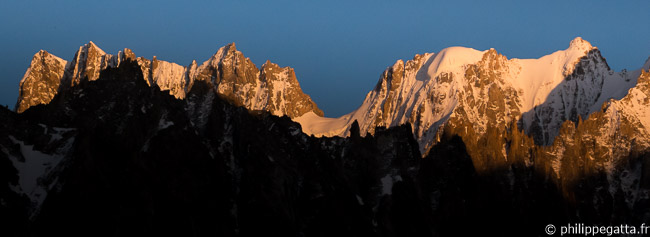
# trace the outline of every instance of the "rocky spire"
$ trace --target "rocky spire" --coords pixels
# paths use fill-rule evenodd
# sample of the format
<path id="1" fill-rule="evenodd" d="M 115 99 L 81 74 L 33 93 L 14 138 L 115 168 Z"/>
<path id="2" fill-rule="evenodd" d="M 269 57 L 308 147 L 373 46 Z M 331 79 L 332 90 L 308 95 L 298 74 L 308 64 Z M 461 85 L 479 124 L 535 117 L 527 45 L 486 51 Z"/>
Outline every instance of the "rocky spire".
<path id="1" fill-rule="evenodd" d="M 16 112 L 21 113 L 30 107 L 41 104 L 48 104 L 57 93 L 58 91 L 67 61 L 50 54 L 46 50 L 41 50 L 34 55 L 29 68 L 20 82 L 19 96 L 16 106 Z"/>

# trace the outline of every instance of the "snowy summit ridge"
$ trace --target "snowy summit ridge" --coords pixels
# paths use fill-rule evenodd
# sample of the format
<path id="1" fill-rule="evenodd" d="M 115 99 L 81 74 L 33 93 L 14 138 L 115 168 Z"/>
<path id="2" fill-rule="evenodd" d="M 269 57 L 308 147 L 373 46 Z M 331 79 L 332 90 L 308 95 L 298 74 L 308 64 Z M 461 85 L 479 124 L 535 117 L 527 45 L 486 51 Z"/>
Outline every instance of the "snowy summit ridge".
<path id="1" fill-rule="evenodd" d="M 410 123 L 424 155 L 450 120 L 458 124 L 461 119 L 465 130 L 472 129 L 479 137 L 492 127 L 507 127 L 514 123 L 534 138 L 537 144 L 551 144 L 565 121 L 577 121 L 581 118 L 585 119 L 592 113 L 598 111 L 603 103 L 610 99 L 622 99 L 636 84 L 636 79 L 641 73 L 641 69 L 625 73 L 612 71 L 598 49 L 582 38 L 578 37 L 571 41 L 568 48 L 537 59 L 508 59 L 493 49 L 482 51 L 461 47 L 446 48 L 439 52 L 417 55 L 406 63 L 400 60 L 384 71 L 375 89 L 368 93 L 363 103 L 357 110 L 338 118 L 324 118 L 308 113 L 296 119 L 302 126 L 305 133 L 321 136 L 347 136 L 350 125 L 357 120 L 363 133 L 374 133 L 375 127 L 388 127 Z"/>

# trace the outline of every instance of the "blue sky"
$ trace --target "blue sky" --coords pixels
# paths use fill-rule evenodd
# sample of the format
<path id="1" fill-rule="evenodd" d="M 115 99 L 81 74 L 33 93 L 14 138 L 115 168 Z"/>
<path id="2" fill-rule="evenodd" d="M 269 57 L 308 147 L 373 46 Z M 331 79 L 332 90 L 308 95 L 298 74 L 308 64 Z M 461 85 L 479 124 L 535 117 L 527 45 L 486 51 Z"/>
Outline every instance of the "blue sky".
<path id="1" fill-rule="evenodd" d="M 436 52 L 451 46 L 464 46 L 482 50 L 493 48 L 510 58 L 537 58 L 568 47 L 569 41 L 579 35 L 599 48 L 611 67 L 616 70 L 640 68 L 650 54 L 650 1 L 448 1 L 443 3 L 432 1 L 202 1 L 99 1 L 93 2 L 71 1 L 26 1 L 4 0 L 0 13 L 0 103 L 13 107 L 18 95 L 18 84 L 35 53 L 41 48 L 66 60 L 71 60 L 77 48 L 91 40 L 108 53 L 114 54 L 122 48 L 130 48 L 139 56 L 150 58 L 155 54 L 159 59 L 187 65 L 194 59 L 200 62 L 206 60 L 222 46 L 230 42 L 236 42 L 237 48 L 259 66 L 267 59 L 280 65 L 293 67 L 304 91 L 310 95 L 328 117 L 339 116 L 352 111 L 360 105 L 367 92 L 373 88 L 383 70 L 399 59 L 410 59 L 417 53 Z"/>

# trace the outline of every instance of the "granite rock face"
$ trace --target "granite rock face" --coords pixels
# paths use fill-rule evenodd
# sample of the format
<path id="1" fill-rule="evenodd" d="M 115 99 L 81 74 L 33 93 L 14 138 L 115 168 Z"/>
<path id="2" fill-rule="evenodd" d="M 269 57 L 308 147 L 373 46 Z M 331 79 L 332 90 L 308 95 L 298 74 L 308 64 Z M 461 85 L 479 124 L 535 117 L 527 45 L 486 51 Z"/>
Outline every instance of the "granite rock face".
<path id="1" fill-rule="evenodd" d="M 59 92 L 67 90 L 85 80 L 92 81 L 97 80 L 100 71 L 109 68 L 115 68 L 126 59 L 135 60 L 141 68 L 144 80 L 151 86 L 155 84 L 162 90 L 166 90 L 176 98 L 184 99 L 196 81 L 206 81 L 213 87 L 213 91 L 219 96 L 238 106 L 242 106 L 250 110 L 263 110 L 279 116 L 286 115 L 292 118 L 311 112 L 322 116 L 323 112 L 316 105 L 309 96 L 303 93 L 297 80 L 293 69 L 288 67 L 282 68 L 270 62 L 265 63 L 260 70 L 235 47 L 234 42 L 221 48 L 208 60 L 199 66 L 194 60 L 188 67 L 165 61 L 159 60 L 154 56 L 152 60 L 141 57 L 137 58 L 130 49 L 125 49 L 116 55 L 107 54 L 91 41 L 87 45 L 81 46 L 69 63 L 44 51 L 37 52 L 20 85 L 20 93 L 16 109 L 20 114 L 33 105 L 46 104 Z"/>
<path id="2" fill-rule="evenodd" d="M 35 54 L 29 68 L 20 83 L 20 88 L 18 101 L 16 105 L 16 110 L 20 113 L 32 106 L 49 103 L 51 100 L 58 92 L 59 87 L 64 74 L 67 62 L 43 50 L 42 50 Z"/>

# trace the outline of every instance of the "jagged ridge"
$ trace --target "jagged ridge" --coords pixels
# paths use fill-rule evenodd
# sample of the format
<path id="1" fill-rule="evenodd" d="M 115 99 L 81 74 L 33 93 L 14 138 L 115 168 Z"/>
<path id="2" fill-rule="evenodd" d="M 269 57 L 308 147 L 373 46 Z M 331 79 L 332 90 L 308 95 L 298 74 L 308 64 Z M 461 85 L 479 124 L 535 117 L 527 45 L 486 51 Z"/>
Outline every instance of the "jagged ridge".
<path id="1" fill-rule="evenodd" d="M 579 37 L 571 41 L 569 48 L 538 59 L 508 59 L 493 49 L 482 51 L 460 47 L 447 48 L 438 53 L 418 55 L 406 62 L 399 60 L 384 72 L 374 90 L 368 93 L 362 105 L 351 113 L 335 119 L 318 117 L 308 113 L 295 120 L 303 124 L 303 131 L 309 134 L 330 136 L 346 134 L 351 123 L 358 119 L 362 134 L 372 133 L 377 126 L 389 127 L 407 123 L 413 124 L 413 132 L 419 142 L 423 155 L 435 143 L 442 127 L 449 119 L 458 117 L 468 121 L 465 128 L 482 137 L 491 125 L 504 128 L 513 120 L 540 145 L 550 145 L 566 120 L 577 122 L 580 117 L 585 118 L 592 113 L 598 111 L 603 102 L 611 98 L 620 99 L 627 94 L 627 90 L 633 87 L 641 70 L 637 70 L 627 73 L 612 71 L 596 47 Z"/>
<path id="2" fill-rule="evenodd" d="M 101 70 L 117 67 L 120 63 L 126 59 L 136 60 L 142 71 L 145 79 L 150 86 L 154 84 L 179 99 L 184 99 L 195 81 L 208 81 L 214 88 L 214 92 L 236 105 L 245 107 L 250 110 L 266 110 L 277 116 L 286 115 L 293 118 L 310 111 L 322 116 L 323 112 L 316 105 L 309 96 L 303 93 L 295 76 L 294 70 L 288 67 L 282 68 L 268 61 L 259 69 L 235 47 L 234 42 L 221 48 L 208 60 L 198 67 L 195 60 L 187 67 L 165 61 L 159 60 L 154 56 L 152 60 L 141 57 L 136 59 L 135 55 L 129 48 L 119 52 L 116 56 L 107 54 L 93 43 L 93 41 L 79 48 L 71 62 L 67 62 L 44 51 L 37 53 L 20 84 L 20 93 L 16 107 L 16 111 L 21 113 L 30 107 L 40 104 L 47 104 L 60 91 L 65 90 L 78 84 L 84 80 L 92 81 L 97 79 Z"/>

